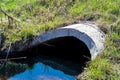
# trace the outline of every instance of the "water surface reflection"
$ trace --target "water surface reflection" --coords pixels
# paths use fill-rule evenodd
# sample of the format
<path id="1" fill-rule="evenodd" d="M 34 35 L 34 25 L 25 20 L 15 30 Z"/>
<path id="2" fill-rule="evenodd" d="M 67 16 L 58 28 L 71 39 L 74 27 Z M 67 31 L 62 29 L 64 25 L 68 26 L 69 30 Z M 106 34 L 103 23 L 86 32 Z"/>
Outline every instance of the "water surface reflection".
<path id="1" fill-rule="evenodd" d="M 22 73 L 18 74 L 17 74 L 14 76 L 9 78 L 8 80 L 76 80 L 74 76 L 71 76 L 63 73 L 62 71 L 56 70 L 52 68 L 41 63 L 36 63 L 32 69 L 28 69 Z"/>

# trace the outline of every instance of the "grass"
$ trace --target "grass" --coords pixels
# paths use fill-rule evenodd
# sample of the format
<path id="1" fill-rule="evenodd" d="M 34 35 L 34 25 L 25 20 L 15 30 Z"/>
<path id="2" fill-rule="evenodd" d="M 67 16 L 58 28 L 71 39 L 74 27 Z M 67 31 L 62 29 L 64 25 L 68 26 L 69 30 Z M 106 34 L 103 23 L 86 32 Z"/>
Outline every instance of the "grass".
<path id="1" fill-rule="evenodd" d="M 1 11 L 0 14 L 0 27 L 3 31 L 2 35 L 4 36 L 4 43 L 1 45 L 4 47 L 8 46 L 9 44 L 17 41 L 24 40 L 31 38 L 51 29 L 53 29 L 60 26 L 68 25 L 72 23 L 74 23 L 78 21 L 91 21 L 96 22 L 103 31 L 106 32 L 107 36 L 105 45 L 105 49 L 102 54 L 102 55 L 97 57 L 95 60 L 91 61 L 87 67 L 86 66 L 87 69 L 83 72 L 82 77 L 78 76 L 80 80 L 82 79 L 97 80 L 105 79 L 109 80 L 119 80 L 120 78 L 120 44 L 120 1 L 118 0 L 21 0 L 6 0 L 4 1 L 2 0 L 0 4 L 1 4 L 1 8 L 7 13 L 14 18 L 12 24 L 10 25 L 7 23 L 9 22 L 7 18 Z"/>

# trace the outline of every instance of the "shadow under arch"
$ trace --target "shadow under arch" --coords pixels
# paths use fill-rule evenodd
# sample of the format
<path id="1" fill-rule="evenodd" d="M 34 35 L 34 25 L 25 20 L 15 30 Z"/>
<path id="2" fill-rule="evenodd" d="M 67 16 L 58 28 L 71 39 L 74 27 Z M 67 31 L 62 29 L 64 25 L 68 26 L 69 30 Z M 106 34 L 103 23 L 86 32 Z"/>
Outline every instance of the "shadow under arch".
<path id="1" fill-rule="evenodd" d="M 52 41 L 50 40 L 55 40 L 68 37 L 74 37 L 75 40 L 75 38 L 79 41 L 81 41 L 85 46 L 86 44 L 86 46 L 90 52 L 91 56 L 91 60 L 95 58 L 97 54 L 95 54 L 99 52 L 98 48 L 97 50 L 96 42 L 95 44 L 93 36 L 91 36 L 87 33 L 86 32 L 82 32 L 82 31 L 76 28 L 74 30 L 74 26 L 73 28 L 60 28 L 53 30 L 51 30 L 42 34 L 43 35 L 40 35 L 33 40 L 30 45 L 31 46 L 35 46 L 42 43 Z"/>
<path id="2" fill-rule="evenodd" d="M 43 54 L 41 53 L 43 55 L 47 56 L 60 58 L 66 60 L 78 62 L 81 62 L 91 60 L 91 57 L 89 49 L 87 47 L 84 42 L 81 41 L 75 37 L 71 36 L 64 36 L 66 37 L 61 37 L 49 40 L 42 43 L 35 47 L 33 50 L 36 50 L 38 53 L 38 51 L 43 52 Z"/>
<path id="3" fill-rule="evenodd" d="M 15 54 L 8 56 L 14 57 L 27 56 L 27 59 L 25 60 L 21 60 L 18 62 L 26 63 L 30 65 L 32 65 L 37 62 L 41 61 L 42 63 L 50 66 L 54 68 L 62 71 L 67 74 L 73 75 L 77 75 L 81 73 L 83 71 L 86 64 L 90 59 L 91 61 L 91 55 L 89 50 L 85 44 L 85 43 L 81 41 L 75 37 L 71 36 L 64 36 L 66 37 L 61 37 L 49 40 L 32 47 L 29 48 L 23 51 L 21 51 Z M 42 59 L 37 59 L 38 57 Z M 61 66 L 62 64 L 62 68 Z"/>

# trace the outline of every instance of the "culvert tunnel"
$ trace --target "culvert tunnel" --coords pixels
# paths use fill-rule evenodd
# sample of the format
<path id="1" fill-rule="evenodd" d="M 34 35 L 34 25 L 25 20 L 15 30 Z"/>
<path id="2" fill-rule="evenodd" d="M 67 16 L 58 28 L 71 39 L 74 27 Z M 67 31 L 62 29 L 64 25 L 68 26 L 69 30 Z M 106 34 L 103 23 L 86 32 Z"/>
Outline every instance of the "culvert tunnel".
<path id="1" fill-rule="evenodd" d="M 78 63 L 85 61 L 87 61 L 91 59 L 90 51 L 89 50 L 85 44 L 85 43 L 78 39 L 74 37 L 70 36 L 65 36 L 67 37 L 61 37 L 49 40 L 39 44 L 33 47 L 31 47 L 25 50 L 13 55 L 14 57 L 21 56 L 28 56 L 26 57 L 30 58 L 38 56 L 44 56 L 53 58 L 57 58 L 69 61 L 76 62 L 80 62 Z"/>
<path id="2" fill-rule="evenodd" d="M 87 62 L 91 60 L 91 56 L 90 52 L 88 48 L 84 42 L 80 40 L 75 37 L 71 36 L 67 36 L 65 37 L 61 37 L 49 40 L 41 43 L 35 46 L 29 48 L 25 50 L 21 51 L 9 56 L 10 58 L 15 57 L 27 57 L 27 59 L 20 60 L 14 61 L 17 62 L 23 63 L 27 64 L 26 63 L 30 65 L 31 66 L 40 61 L 44 64 L 51 66 L 52 68 L 60 70 L 67 74 L 72 75 L 76 75 L 80 74 L 83 70 L 83 69 L 85 66 L 86 62 Z M 44 59 L 42 60 L 34 60 L 36 59 L 39 58 Z M 57 68 L 56 66 L 55 68 L 56 64 L 56 63 L 59 64 Z M 48 62 L 46 64 L 46 60 L 50 62 Z M 53 63 L 51 65 L 51 61 L 55 63 Z M 59 66 L 60 65 L 62 65 L 62 67 Z M 64 68 L 65 67 L 67 68 Z"/>
<path id="3" fill-rule="evenodd" d="M 86 45 L 81 41 L 78 39 L 74 37 L 70 36 L 65 36 L 67 37 L 61 37 L 49 40 L 40 44 L 33 49 L 33 52 L 35 49 L 37 53 L 38 52 L 45 56 L 60 58 L 60 59 L 72 61 L 77 62 L 81 62 L 90 60 L 91 58 L 90 52 Z M 30 52 L 32 52 L 31 50 Z"/>
<path id="4" fill-rule="evenodd" d="M 82 61 L 82 63 L 86 62 L 90 60 L 93 60 L 98 54 L 102 54 L 101 53 L 104 48 L 104 46 L 105 34 L 94 24 L 84 23 L 80 24 L 82 23 L 78 24 L 70 25 L 69 26 L 58 28 L 54 30 L 51 30 L 40 35 L 36 37 L 29 43 L 26 42 L 25 44 L 14 46 L 11 50 L 11 52 L 15 52 L 16 53 L 8 56 L 11 57 L 16 57 L 23 56 L 23 55 L 28 57 L 29 58 L 35 57 L 38 56 L 46 56 L 51 58 L 58 58 L 63 60 L 64 61 L 68 61 L 75 62 L 80 64 Z M 72 67 L 77 70 L 75 71 L 78 71 L 77 74 L 81 72 L 81 70 L 77 69 L 78 68 L 79 68 L 77 65 L 77 68 Z M 66 67 L 70 67 L 71 69 L 71 65 L 70 65 Z M 31 62 L 33 61 L 28 61 Z M 75 73 L 76 75 L 76 72 Z"/>

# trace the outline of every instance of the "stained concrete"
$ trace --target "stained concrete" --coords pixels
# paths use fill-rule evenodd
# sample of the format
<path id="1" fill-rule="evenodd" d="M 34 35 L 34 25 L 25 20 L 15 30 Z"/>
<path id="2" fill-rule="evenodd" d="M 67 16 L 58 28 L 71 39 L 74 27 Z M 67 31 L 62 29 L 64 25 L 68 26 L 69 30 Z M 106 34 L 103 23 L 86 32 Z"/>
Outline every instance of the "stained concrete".
<path id="1" fill-rule="evenodd" d="M 18 44 L 16 43 L 12 46 L 11 47 L 11 51 L 9 52 L 17 52 L 17 51 L 19 52 L 25 50 L 25 49 L 33 47 L 48 41 L 51 40 L 62 38 L 69 37 L 73 37 L 79 40 L 85 44 L 90 52 L 91 58 L 91 60 L 95 59 L 96 56 L 102 53 L 102 51 L 104 48 L 104 43 L 106 35 L 100 30 L 96 24 L 88 23 L 77 23 L 79 24 L 75 24 L 62 27 L 54 29 L 55 30 L 50 30 L 44 33 L 39 35 L 36 37 L 35 37 L 30 41 L 26 41 L 26 42 L 22 44 Z M 75 55 L 74 52 L 73 54 Z"/>
<path id="2" fill-rule="evenodd" d="M 91 59 L 94 59 L 98 54 L 102 54 L 101 53 L 104 48 L 104 45 L 105 35 L 98 27 L 98 26 L 94 24 L 84 23 L 78 23 L 80 24 L 75 24 L 59 28 L 55 29 L 56 30 L 51 30 L 42 34 L 37 37 L 31 42 L 30 46 L 34 46 L 38 44 L 42 43 L 49 40 L 62 37 L 66 37 L 70 36 L 75 37 L 84 43 L 85 43 L 85 44 L 88 48 L 90 52 L 91 56 Z"/>

